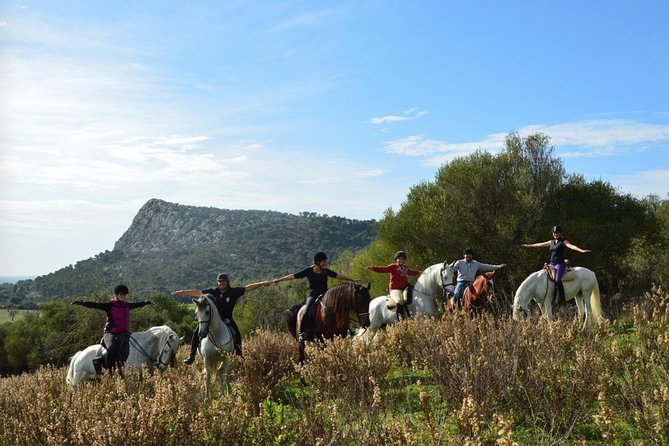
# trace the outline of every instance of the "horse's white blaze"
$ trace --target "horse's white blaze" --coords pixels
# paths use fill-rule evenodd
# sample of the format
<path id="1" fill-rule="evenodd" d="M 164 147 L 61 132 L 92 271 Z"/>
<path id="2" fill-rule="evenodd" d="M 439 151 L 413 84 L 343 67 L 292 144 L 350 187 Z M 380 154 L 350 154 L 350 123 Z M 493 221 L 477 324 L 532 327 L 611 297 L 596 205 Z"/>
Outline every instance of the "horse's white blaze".
<path id="1" fill-rule="evenodd" d="M 579 316 L 584 328 L 589 324 L 595 323 L 600 324 L 605 320 L 601 308 L 601 298 L 598 283 L 594 272 L 584 267 L 573 267 L 563 280 L 566 300 L 575 299 Z M 533 300 L 537 303 L 542 313 L 550 320 L 554 319 L 552 306 L 554 283 L 548 280 L 545 271 L 541 270 L 529 275 L 521 284 L 515 292 L 513 307 L 513 319 L 518 320 L 525 314 L 529 313 L 529 304 Z"/>

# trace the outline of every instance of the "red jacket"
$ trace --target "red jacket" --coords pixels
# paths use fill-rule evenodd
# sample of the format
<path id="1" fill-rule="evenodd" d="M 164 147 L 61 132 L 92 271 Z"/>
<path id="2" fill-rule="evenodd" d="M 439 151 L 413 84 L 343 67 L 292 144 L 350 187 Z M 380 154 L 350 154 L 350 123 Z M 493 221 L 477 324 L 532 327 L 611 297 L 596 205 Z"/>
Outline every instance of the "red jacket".
<path id="1" fill-rule="evenodd" d="M 409 284 L 409 276 L 415 276 L 420 275 L 420 271 L 410 268 L 405 265 L 401 267 L 395 263 L 393 263 L 386 266 L 375 266 L 371 267 L 371 270 L 377 272 L 382 273 L 386 272 L 390 274 L 389 290 L 398 289 L 405 289 Z"/>

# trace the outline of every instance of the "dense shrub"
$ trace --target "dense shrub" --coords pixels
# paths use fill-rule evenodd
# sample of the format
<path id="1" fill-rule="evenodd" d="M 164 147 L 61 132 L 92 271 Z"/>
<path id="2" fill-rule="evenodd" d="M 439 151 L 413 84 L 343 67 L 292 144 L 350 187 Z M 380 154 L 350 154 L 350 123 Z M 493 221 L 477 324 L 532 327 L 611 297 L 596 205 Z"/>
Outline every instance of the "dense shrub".
<path id="1" fill-rule="evenodd" d="M 246 338 L 244 359 L 233 357 L 232 386 L 228 394 L 216 389 L 213 401 L 205 407 L 200 359 L 192 366 L 180 365 L 163 373 L 145 374 L 145 378 L 109 376 L 81 386 L 76 393 L 64 384 L 65 368 L 43 366 L 34 373 L 0 379 L 0 443 L 14 445 L 83 445 L 94 444 L 155 445 L 264 444 L 367 445 L 505 445 L 592 444 L 596 445 L 669 444 L 669 334 L 669 301 L 664 291 L 654 289 L 626 311 L 627 318 L 584 331 L 568 318 L 550 324 L 543 320 L 514 322 L 504 317 L 472 319 L 458 315 L 440 320 L 418 318 L 398 323 L 372 338 L 337 339 L 325 343 L 325 348 L 309 345 L 307 363 L 298 366 L 295 341 L 286 334 L 262 329 Z M 185 357 L 188 347 L 184 345 L 178 356 Z"/>

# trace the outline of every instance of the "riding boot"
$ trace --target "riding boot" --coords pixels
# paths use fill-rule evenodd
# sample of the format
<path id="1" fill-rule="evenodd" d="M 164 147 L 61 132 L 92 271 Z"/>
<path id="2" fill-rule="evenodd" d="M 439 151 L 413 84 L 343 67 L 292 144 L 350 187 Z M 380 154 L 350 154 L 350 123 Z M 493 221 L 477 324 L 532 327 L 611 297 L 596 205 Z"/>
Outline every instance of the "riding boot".
<path id="1" fill-rule="evenodd" d="M 398 320 L 402 320 L 406 319 L 405 308 L 405 306 L 403 305 L 398 304 L 396 307 L 397 316 Z"/>
<path id="2" fill-rule="evenodd" d="M 557 292 L 557 304 L 560 305 L 566 303 L 564 286 L 562 282 L 560 282 L 556 284 Z"/>
<path id="3" fill-rule="evenodd" d="M 102 375 L 103 373 L 102 369 L 104 360 L 104 357 L 100 356 L 95 358 L 92 361 L 95 371 L 97 375 Z"/>
<path id="4" fill-rule="evenodd" d="M 200 342 L 199 333 L 198 335 L 197 329 L 193 334 L 191 341 L 191 348 L 189 357 L 185 360 L 184 361 L 185 364 L 192 364 L 195 360 L 197 352 L 198 347 Z"/>
<path id="5" fill-rule="evenodd" d="M 310 323 L 311 317 L 311 308 L 315 300 L 315 296 L 309 295 L 305 304 L 305 311 L 300 324 L 300 331 L 298 337 L 298 342 L 302 343 L 307 340 L 307 333 Z"/>
<path id="6" fill-rule="evenodd" d="M 301 321 L 300 326 L 300 331 L 298 335 L 298 343 L 302 343 L 306 342 L 307 338 L 307 334 L 309 323 L 308 310 L 306 310 L 304 315 Z"/>

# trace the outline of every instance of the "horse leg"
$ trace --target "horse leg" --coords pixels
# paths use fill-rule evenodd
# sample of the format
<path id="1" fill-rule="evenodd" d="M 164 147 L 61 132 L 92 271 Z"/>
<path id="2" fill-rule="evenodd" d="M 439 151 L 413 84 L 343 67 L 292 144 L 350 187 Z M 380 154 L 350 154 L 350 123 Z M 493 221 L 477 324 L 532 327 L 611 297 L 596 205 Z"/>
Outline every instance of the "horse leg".
<path id="1" fill-rule="evenodd" d="M 580 297 L 583 302 L 584 311 L 585 315 L 583 322 L 583 330 L 589 325 L 594 323 L 592 315 L 592 310 L 590 298 L 591 294 L 590 290 L 582 290 L 582 294 Z"/>
<path id="2" fill-rule="evenodd" d="M 577 312 L 578 320 L 580 324 L 583 324 L 587 318 L 586 314 L 587 312 L 586 308 L 584 304 L 583 296 L 580 293 L 573 297 L 577 307 Z"/>
<path id="3" fill-rule="evenodd" d="M 555 319 L 553 314 L 552 301 L 552 296 L 546 296 L 544 303 L 544 309 L 546 316 L 549 321 L 554 321 Z"/>
<path id="4" fill-rule="evenodd" d="M 229 377 L 230 367 L 229 358 L 227 357 L 227 353 L 224 353 L 221 358 L 220 362 L 217 369 L 218 382 L 221 390 L 224 395 L 229 395 L 231 391 L 231 385 Z"/>

